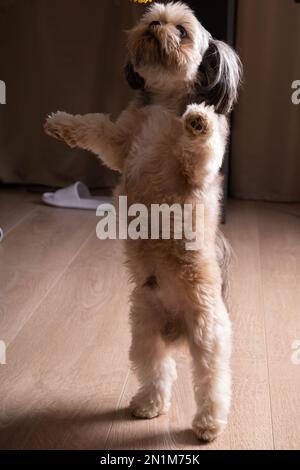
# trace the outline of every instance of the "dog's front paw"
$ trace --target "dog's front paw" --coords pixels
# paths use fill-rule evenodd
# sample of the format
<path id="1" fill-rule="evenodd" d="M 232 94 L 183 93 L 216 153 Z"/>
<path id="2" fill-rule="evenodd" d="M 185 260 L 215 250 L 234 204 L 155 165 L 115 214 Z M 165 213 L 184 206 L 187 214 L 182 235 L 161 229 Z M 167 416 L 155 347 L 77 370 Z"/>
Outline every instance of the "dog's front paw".
<path id="1" fill-rule="evenodd" d="M 200 441 L 208 443 L 214 441 L 222 432 L 226 426 L 225 422 L 218 420 L 209 415 L 196 415 L 196 416 L 193 422 L 193 428 L 195 433 Z"/>
<path id="2" fill-rule="evenodd" d="M 188 106 L 187 110 L 183 116 L 184 125 L 189 134 L 193 136 L 198 136 L 203 135 L 207 136 L 211 134 L 213 130 L 213 115 L 214 111 L 213 107 L 208 107 L 203 104 L 197 105 L 193 104 Z"/>
<path id="3" fill-rule="evenodd" d="M 71 147 L 76 147 L 76 117 L 70 114 L 63 112 L 58 111 L 58 112 L 53 114 L 48 117 L 44 125 L 44 129 L 47 134 L 59 140 L 63 140 Z"/>
<path id="4" fill-rule="evenodd" d="M 154 392 L 150 393 L 146 393 L 142 391 L 137 394 L 132 400 L 130 406 L 131 412 L 134 417 L 138 418 L 147 419 L 151 419 L 156 417 L 167 412 L 170 406 L 170 403 L 165 403 L 160 394 Z"/>

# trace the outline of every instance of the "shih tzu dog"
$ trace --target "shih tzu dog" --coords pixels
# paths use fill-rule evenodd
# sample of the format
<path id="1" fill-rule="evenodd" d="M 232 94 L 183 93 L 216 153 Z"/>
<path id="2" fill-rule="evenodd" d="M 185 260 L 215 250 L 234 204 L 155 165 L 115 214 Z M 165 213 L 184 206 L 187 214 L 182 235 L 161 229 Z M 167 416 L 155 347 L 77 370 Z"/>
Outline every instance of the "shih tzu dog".
<path id="1" fill-rule="evenodd" d="M 224 274 L 227 257 L 226 243 L 218 230 L 221 184 L 219 173 L 226 147 L 229 129 L 228 116 L 236 100 L 241 74 L 241 65 L 237 55 L 228 45 L 212 38 L 210 34 L 198 21 L 189 7 L 180 2 L 158 3 L 151 5 L 137 26 L 128 32 L 129 63 L 126 67 L 127 81 L 137 92 L 136 97 L 114 123 L 104 114 L 71 115 L 60 111 L 46 119 L 45 129 L 48 134 L 64 141 L 72 147 L 77 146 L 95 153 L 108 167 L 121 173 L 121 181 L 115 196 L 124 195 L 128 197 L 128 204 L 141 203 L 148 207 L 152 204 L 203 204 L 205 225 L 202 247 L 194 251 L 186 251 L 185 240 L 126 240 L 126 253 L 134 285 L 131 301 L 132 344 L 130 351 L 130 358 L 140 381 L 140 389 L 131 402 L 132 414 L 139 418 L 153 418 L 167 411 L 170 405 L 172 385 L 176 378 L 176 366 L 171 354 L 173 346 L 183 339 L 188 344 L 193 362 L 194 387 L 197 411 L 193 424 L 197 436 L 204 441 L 211 441 L 217 437 L 226 425 L 231 401 L 231 376 L 230 365 L 231 343 L 231 325 L 224 299 Z"/>

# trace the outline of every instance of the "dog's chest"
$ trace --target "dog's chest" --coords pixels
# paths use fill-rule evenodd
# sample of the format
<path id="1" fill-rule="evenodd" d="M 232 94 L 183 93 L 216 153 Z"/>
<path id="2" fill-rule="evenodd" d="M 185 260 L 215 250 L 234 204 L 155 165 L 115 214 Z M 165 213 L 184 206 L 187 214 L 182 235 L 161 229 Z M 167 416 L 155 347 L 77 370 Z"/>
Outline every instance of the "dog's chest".
<path id="1" fill-rule="evenodd" d="M 182 128 L 175 115 L 158 106 L 149 106 L 146 112 L 141 113 L 141 121 L 133 138 L 123 177 L 126 189 L 126 193 L 139 194 L 140 197 L 148 195 L 152 200 L 161 201 L 166 198 L 177 192 L 182 182 L 182 177 L 179 166 L 177 155 L 180 150 L 180 141 L 182 132 Z"/>

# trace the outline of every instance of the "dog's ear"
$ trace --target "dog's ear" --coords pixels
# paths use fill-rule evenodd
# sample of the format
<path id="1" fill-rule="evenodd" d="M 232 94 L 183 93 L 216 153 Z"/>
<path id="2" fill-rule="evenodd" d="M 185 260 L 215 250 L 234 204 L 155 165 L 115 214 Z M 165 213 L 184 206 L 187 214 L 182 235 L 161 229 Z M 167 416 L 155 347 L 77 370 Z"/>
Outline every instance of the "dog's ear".
<path id="1" fill-rule="evenodd" d="M 129 61 L 125 67 L 125 76 L 128 83 L 131 88 L 135 90 L 143 90 L 145 85 L 145 81 L 134 69 L 133 64 Z"/>
<path id="2" fill-rule="evenodd" d="M 217 113 L 222 114 L 227 114 L 232 110 L 233 106 L 237 99 L 238 89 L 242 75 L 242 64 L 236 52 L 228 45 L 221 41 L 211 40 L 208 48 L 205 53 L 199 68 L 197 82 L 195 87 L 196 97 L 197 101 L 204 101 L 209 105 L 214 105 Z"/>

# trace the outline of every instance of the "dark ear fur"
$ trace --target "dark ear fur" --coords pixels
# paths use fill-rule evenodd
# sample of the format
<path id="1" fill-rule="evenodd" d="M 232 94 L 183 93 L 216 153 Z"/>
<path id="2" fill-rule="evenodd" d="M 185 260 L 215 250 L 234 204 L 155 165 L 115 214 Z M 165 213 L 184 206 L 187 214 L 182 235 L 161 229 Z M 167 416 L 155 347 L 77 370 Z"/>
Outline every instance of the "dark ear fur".
<path id="1" fill-rule="evenodd" d="M 143 90 L 145 85 L 145 81 L 134 69 L 133 64 L 129 61 L 125 67 L 125 76 L 128 83 L 131 88 L 135 90 Z"/>
<path id="2" fill-rule="evenodd" d="M 222 41 L 211 40 L 210 44 L 199 67 L 198 74 L 198 80 L 195 87 L 196 99 L 199 103 L 204 101 L 209 105 L 214 105 L 217 113 L 222 114 L 227 114 L 231 111 L 233 106 L 237 99 L 239 85 L 241 80 L 242 70 L 241 62 L 238 56 L 232 48 Z"/>

